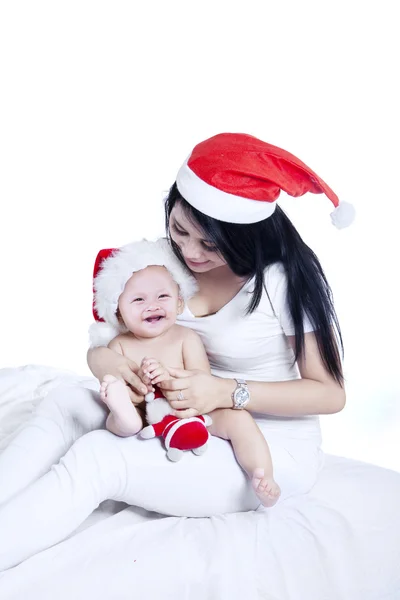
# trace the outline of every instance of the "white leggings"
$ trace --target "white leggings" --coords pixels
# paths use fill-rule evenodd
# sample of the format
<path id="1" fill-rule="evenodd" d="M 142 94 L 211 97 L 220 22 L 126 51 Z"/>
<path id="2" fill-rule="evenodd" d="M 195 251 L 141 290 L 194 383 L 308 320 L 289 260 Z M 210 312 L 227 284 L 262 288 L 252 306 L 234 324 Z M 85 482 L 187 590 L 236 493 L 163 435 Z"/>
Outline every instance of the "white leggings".
<path id="1" fill-rule="evenodd" d="M 104 429 L 108 412 L 96 392 L 80 387 L 71 386 L 57 388 L 40 404 L 32 418 L 0 456 L 0 571 L 15 565 L 38 552 L 59 542 L 70 534 L 106 499 L 113 499 L 169 515 L 197 517 L 256 509 L 259 505 L 246 476 L 236 461 L 229 442 L 212 437 L 207 452 L 199 458 L 188 451 L 179 463 L 169 463 L 159 439 L 143 440 L 137 437 L 120 438 Z M 307 492 L 315 483 L 320 466 L 320 452 L 317 442 L 298 439 L 268 436 L 274 468 L 274 475 L 282 490 L 282 498 Z"/>

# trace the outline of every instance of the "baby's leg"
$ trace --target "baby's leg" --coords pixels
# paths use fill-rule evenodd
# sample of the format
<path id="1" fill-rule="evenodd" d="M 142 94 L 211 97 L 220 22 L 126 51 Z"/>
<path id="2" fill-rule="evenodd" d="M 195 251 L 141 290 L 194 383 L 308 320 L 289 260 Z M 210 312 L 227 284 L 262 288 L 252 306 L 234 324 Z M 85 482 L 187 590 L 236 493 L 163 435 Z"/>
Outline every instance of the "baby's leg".
<path id="1" fill-rule="evenodd" d="M 143 425 L 141 416 L 132 403 L 129 396 L 128 390 L 124 382 L 111 375 L 106 375 L 103 380 L 100 390 L 100 397 L 111 410 L 106 422 L 106 428 L 111 432 L 122 437 L 126 437 L 137 434 L 142 428 Z"/>
<path id="2" fill-rule="evenodd" d="M 268 445 L 265 439 L 253 418 L 248 412 L 243 410 L 219 409 L 210 414 L 213 422 L 210 428 L 210 434 L 231 441 L 237 461 L 246 472 L 251 479 L 255 492 L 263 505 L 269 507 L 277 503 L 281 490 L 273 478 L 273 469 L 271 456 Z"/>

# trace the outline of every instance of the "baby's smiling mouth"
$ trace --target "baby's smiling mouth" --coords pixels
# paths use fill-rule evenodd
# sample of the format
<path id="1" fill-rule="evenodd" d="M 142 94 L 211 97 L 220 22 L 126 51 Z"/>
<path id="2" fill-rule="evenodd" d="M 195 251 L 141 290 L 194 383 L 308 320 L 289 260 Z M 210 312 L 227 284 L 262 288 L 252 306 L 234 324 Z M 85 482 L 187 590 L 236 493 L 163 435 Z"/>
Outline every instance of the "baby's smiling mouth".
<path id="1" fill-rule="evenodd" d="M 162 316 L 160 315 L 157 316 L 154 316 L 146 318 L 145 321 L 149 323 L 153 323 L 158 322 L 165 317 Z"/>

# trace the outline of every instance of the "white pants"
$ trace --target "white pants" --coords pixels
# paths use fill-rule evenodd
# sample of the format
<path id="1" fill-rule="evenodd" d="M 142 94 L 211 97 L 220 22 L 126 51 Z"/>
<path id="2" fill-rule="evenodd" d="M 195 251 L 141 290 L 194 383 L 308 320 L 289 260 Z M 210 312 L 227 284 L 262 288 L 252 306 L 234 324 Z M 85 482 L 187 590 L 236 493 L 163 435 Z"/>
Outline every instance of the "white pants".
<path id="1" fill-rule="evenodd" d="M 0 571 L 12 567 L 34 554 L 61 541 L 70 534 L 106 499 L 113 499 L 169 515 L 197 517 L 256 509 L 259 505 L 246 476 L 236 461 L 229 442 L 212 437 L 207 452 L 199 458 L 188 451 L 179 463 L 169 462 L 159 439 L 143 440 L 137 437 L 120 438 L 103 429 L 108 412 L 96 392 L 80 387 L 58 387 L 40 404 L 33 417 L 0 456 Z M 274 475 L 282 490 L 282 498 L 307 492 L 315 483 L 321 464 L 321 453 L 317 442 L 293 438 L 293 430 L 290 437 L 268 437 L 274 468 Z"/>

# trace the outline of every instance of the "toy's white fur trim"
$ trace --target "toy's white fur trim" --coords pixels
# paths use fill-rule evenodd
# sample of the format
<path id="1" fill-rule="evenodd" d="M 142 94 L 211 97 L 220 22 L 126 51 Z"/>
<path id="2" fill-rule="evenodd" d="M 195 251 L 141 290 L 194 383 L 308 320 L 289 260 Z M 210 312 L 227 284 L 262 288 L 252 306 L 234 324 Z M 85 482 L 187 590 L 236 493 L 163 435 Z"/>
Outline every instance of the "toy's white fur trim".
<path id="1" fill-rule="evenodd" d="M 98 343 L 98 336 L 94 335 L 94 339 L 90 330 L 91 345 L 106 345 L 119 333 L 127 332 L 126 328 L 119 322 L 116 315 L 119 298 L 132 274 L 149 266 L 165 266 L 180 288 L 180 294 L 185 302 L 197 292 L 197 284 L 194 278 L 180 262 L 173 252 L 167 239 L 162 238 L 154 242 L 145 240 L 126 245 L 116 251 L 102 263 L 98 274 L 94 282 L 94 300 L 97 313 L 102 320 L 116 331 L 115 335 L 107 339 L 105 334 L 102 338 L 103 343 Z"/>
<path id="2" fill-rule="evenodd" d="M 165 446 L 167 450 L 170 448 L 171 441 L 174 434 L 180 427 L 192 422 L 198 422 L 204 425 L 204 423 L 200 418 L 196 417 L 192 417 L 192 418 L 181 419 L 176 423 L 171 426 L 165 438 Z"/>
<path id="3" fill-rule="evenodd" d="M 152 401 L 146 404 L 146 415 L 148 423 L 151 424 L 159 423 L 166 415 L 172 414 L 173 410 L 169 404 L 166 399 L 161 398 L 157 398 Z"/>
<path id="4" fill-rule="evenodd" d="M 203 415 L 202 415 L 204 420 L 205 426 L 208 427 L 212 424 L 212 418 L 207 414 Z"/>
<path id="5" fill-rule="evenodd" d="M 142 438 L 145 439 L 151 439 L 155 437 L 155 430 L 153 426 L 154 425 L 148 425 L 141 430 L 138 435 Z"/>
<path id="6" fill-rule="evenodd" d="M 207 183 L 197 176 L 188 165 L 188 158 L 180 169 L 176 179 L 178 190 L 188 203 L 201 212 L 211 217 L 224 222 L 243 224 L 259 222 L 271 216 L 275 210 L 276 206 L 276 201 L 262 201 L 254 200 L 225 192 Z"/>
<path id="7" fill-rule="evenodd" d="M 343 201 L 339 205 L 331 214 L 331 219 L 333 224 L 339 229 L 341 229 L 351 225 L 355 218 L 355 211 L 354 206 L 347 202 Z"/>

